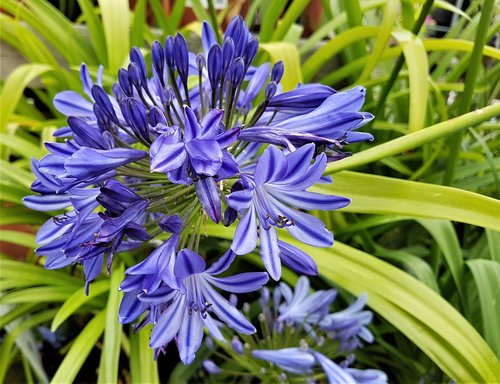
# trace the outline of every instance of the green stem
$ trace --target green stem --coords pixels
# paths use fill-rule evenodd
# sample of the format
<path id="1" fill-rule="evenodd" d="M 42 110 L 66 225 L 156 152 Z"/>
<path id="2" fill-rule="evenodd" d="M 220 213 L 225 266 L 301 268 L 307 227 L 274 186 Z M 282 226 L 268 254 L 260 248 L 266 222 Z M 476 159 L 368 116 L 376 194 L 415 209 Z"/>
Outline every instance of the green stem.
<path id="1" fill-rule="evenodd" d="M 350 157 L 329 164 L 325 174 L 329 174 L 343 170 L 350 169 L 371 163 L 386 157 L 397 155 L 438 139 L 461 131 L 471 126 L 475 126 L 500 114 L 500 104 L 494 104 L 468 113 L 460 116 L 431 126 L 425 129 L 409 134 L 357 153 Z"/>
<path id="2" fill-rule="evenodd" d="M 463 114 L 470 110 L 472 103 L 475 86 L 481 64 L 483 48 L 486 42 L 489 25 L 492 19 L 492 14 L 495 0 L 485 0 L 480 19 L 474 46 L 465 79 L 464 91 L 458 103 L 458 114 Z M 453 181 L 455 172 L 455 168 L 459 155 L 463 132 L 460 132 L 449 139 L 448 145 L 450 149 L 443 180 L 443 185 L 451 185 Z"/>

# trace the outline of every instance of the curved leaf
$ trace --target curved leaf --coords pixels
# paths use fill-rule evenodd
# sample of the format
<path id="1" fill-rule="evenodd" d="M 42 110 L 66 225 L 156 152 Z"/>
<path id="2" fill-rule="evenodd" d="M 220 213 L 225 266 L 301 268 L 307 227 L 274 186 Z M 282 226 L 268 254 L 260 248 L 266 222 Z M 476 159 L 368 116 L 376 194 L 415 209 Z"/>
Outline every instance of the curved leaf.
<path id="1" fill-rule="evenodd" d="M 105 324 L 106 309 L 95 315 L 75 339 L 72 345 L 51 381 L 53 383 L 72 383 L 77 375 L 83 364 L 103 332 Z"/>
<path id="2" fill-rule="evenodd" d="M 365 213 L 386 214 L 428 218 L 436 218 L 462 222 L 496 230 L 500 230 L 500 222 L 497 216 L 500 211 L 500 201 L 483 195 L 455 188 L 398 179 L 348 171 L 344 171 L 335 174 L 333 184 L 318 184 L 310 190 L 322 193 L 341 195 L 350 198 L 353 202 L 342 211 Z"/>
<path id="3" fill-rule="evenodd" d="M 308 252 L 316 260 L 321 275 L 356 295 L 366 292 L 368 296 L 368 305 L 385 318 L 417 345 L 425 353 L 450 377 L 459 382 L 495 382 L 500 380 L 500 363 L 484 340 L 477 332 L 449 303 L 430 288 L 410 275 L 389 264 L 361 251 L 338 242 L 331 249 L 319 249 L 304 245 L 285 233 L 280 233 L 281 239 Z M 210 224 L 207 228 L 208 235 L 228 239 L 234 238 L 233 229 Z"/>
<path id="4" fill-rule="evenodd" d="M 269 54 L 272 64 L 280 60 L 283 61 L 284 67 L 284 74 L 281 83 L 283 87 L 283 91 L 294 89 L 300 81 L 302 83 L 302 75 L 300 67 L 300 58 L 296 46 L 290 43 L 284 42 L 274 42 L 270 43 L 263 43 L 259 45 L 261 48 Z"/>

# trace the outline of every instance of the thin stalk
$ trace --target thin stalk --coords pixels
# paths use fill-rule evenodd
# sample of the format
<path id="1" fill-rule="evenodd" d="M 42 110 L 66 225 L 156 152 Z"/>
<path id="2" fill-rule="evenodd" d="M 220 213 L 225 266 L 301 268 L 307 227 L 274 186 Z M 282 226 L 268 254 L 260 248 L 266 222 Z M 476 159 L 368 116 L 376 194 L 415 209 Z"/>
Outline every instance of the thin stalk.
<path id="1" fill-rule="evenodd" d="M 373 147 L 336 162 L 330 163 L 327 167 L 326 173 L 329 174 L 337 172 L 341 170 L 350 169 L 374 162 L 383 158 L 401 154 L 401 153 L 446 136 L 453 134 L 469 127 L 477 125 L 492 118 L 500 114 L 500 104 L 494 104 L 431 126 L 427 128 L 398 138 Z"/>
<path id="2" fill-rule="evenodd" d="M 474 46 L 465 79 L 464 91 L 458 103 L 458 114 L 463 114 L 470 110 L 472 103 L 475 86 L 481 64 L 483 48 L 486 42 L 489 24 L 492 18 L 492 14 L 495 0 L 485 0 L 481 15 Z M 456 165 L 459 155 L 463 132 L 460 131 L 450 139 L 448 143 L 450 150 L 443 180 L 443 185 L 451 185 L 453 181 L 455 172 Z"/>

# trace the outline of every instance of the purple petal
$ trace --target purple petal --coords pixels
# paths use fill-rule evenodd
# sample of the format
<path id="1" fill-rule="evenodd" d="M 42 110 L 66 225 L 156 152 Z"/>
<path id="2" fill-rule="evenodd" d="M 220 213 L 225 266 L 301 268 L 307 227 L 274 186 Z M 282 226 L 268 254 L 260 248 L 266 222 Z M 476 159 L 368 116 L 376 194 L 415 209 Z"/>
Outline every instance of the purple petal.
<path id="1" fill-rule="evenodd" d="M 215 44 L 217 44 L 217 40 L 216 39 L 213 31 L 210 25 L 207 21 L 203 21 L 202 26 L 202 43 L 203 51 L 207 54 L 210 48 Z"/>
<path id="2" fill-rule="evenodd" d="M 252 251 L 256 248 L 257 244 L 257 236 L 256 215 L 254 207 L 250 206 L 249 210 L 244 214 L 240 220 L 236 229 L 233 242 L 230 248 L 238 255 L 243 255 L 248 253 Z"/>
<path id="3" fill-rule="evenodd" d="M 144 157 L 147 153 L 141 150 L 118 148 L 104 150 L 100 150 L 87 148 L 82 148 L 73 154 L 65 163 L 64 167 L 68 173 L 72 176 L 80 178 L 84 178 L 107 172 L 121 166 L 138 160 Z"/>
<path id="4" fill-rule="evenodd" d="M 226 277 L 218 278 L 212 277 L 208 277 L 207 280 L 213 285 L 225 291 L 235 293 L 242 293 L 251 292 L 261 288 L 269 279 L 267 273 L 261 272 L 248 272 Z"/>
<path id="5" fill-rule="evenodd" d="M 227 196 L 227 202 L 229 206 L 239 212 L 248 208 L 251 203 L 254 192 L 255 191 L 248 189 L 238 191 L 234 192 Z"/>
<path id="6" fill-rule="evenodd" d="M 216 135 L 220 134 L 224 132 L 224 128 L 225 127 L 221 126 L 222 119 L 224 115 L 224 111 L 219 109 L 212 109 L 204 116 L 201 122 L 202 127 L 202 131 L 199 138 L 202 139 L 211 139 Z"/>
<path id="7" fill-rule="evenodd" d="M 310 353 L 299 348 L 283 348 L 285 349 L 273 350 L 259 350 L 257 349 L 252 351 L 252 356 L 275 364 L 283 369 L 293 373 L 302 374 L 310 373 L 315 361 L 314 357 Z"/>
<path id="8" fill-rule="evenodd" d="M 126 324 L 131 322 L 138 318 L 147 308 L 147 304 L 144 303 L 137 299 L 137 292 L 125 292 L 125 293 L 120 304 L 118 318 L 120 324 Z"/>
<path id="9" fill-rule="evenodd" d="M 348 198 L 305 191 L 295 191 L 287 190 L 284 188 L 269 188 L 268 192 L 281 201 L 285 202 L 287 204 L 306 210 L 333 210 L 343 208 L 350 204 L 351 200 Z"/>
<path id="10" fill-rule="evenodd" d="M 220 148 L 226 148 L 233 144 L 238 138 L 240 134 L 241 130 L 241 127 L 237 126 L 236 126 L 214 137 L 214 140 L 219 144 Z"/>
<path id="11" fill-rule="evenodd" d="M 220 200 L 219 191 L 216 184 L 214 179 L 210 177 L 198 179 L 195 184 L 195 190 L 201 205 L 209 217 L 216 223 L 220 222 L 221 216 L 221 204 Z"/>
<path id="12" fill-rule="evenodd" d="M 200 136 L 201 134 L 201 128 L 196 117 L 194 113 L 187 105 L 184 109 L 185 113 L 185 120 L 184 141 L 188 142 Z"/>
<path id="13" fill-rule="evenodd" d="M 181 361 L 186 365 L 191 363 L 194 359 L 195 355 L 201 344 L 203 337 L 203 324 L 200 316 L 198 312 L 194 312 L 187 315 L 182 322 L 178 334 L 177 341 Z"/>
<path id="14" fill-rule="evenodd" d="M 254 178 L 257 185 L 261 185 L 267 183 L 279 180 L 285 175 L 287 169 L 287 165 L 284 154 L 275 146 L 269 146 L 263 153 L 260 158 L 255 169 Z"/>
<path id="15" fill-rule="evenodd" d="M 186 150 L 189 155 L 190 161 L 196 173 L 202 175 L 212 176 L 216 175 L 222 164 L 222 152 L 218 143 L 214 140 L 193 140 L 185 143 Z"/>
<path id="16" fill-rule="evenodd" d="M 233 261 L 236 255 L 231 249 L 229 249 L 216 261 L 206 270 L 207 273 L 211 275 L 217 275 L 227 270 Z"/>
<path id="17" fill-rule="evenodd" d="M 153 328 L 150 340 L 150 347 L 155 348 L 159 348 L 168 344 L 178 332 L 183 320 L 185 321 L 186 312 L 186 295 L 178 295 L 164 312 L 160 314 L 160 318 L 157 324 Z"/>
<path id="18" fill-rule="evenodd" d="M 24 205 L 33 210 L 42 211 L 51 211 L 63 209 L 70 206 L 71 204 L 69 195 L 47 194 L 49 195 L 45 195 L 37 196 L 38 195 L 27 196 L 22 199 Z"/>
<path id="19" fill-rule="evenodd" d="M 187 154 L 185 150 L 184 143 L 166 143 L 164 139 L 165 135 L 162 135 L 153 142 L 150 148 L 150 168 L 152 172 L 168 172 L 176 169 L 182 166 L 186 160 Z"/>
<path id="20" fill-rule="evenodd" d="M 55 95 L 53 103 L 56 109 L 61 113 L 67 116 L 88 117 L 94 116 L 93 108 L 93 104 L 77 92 L 71 91 L 64 91 Z"/>
<path id="21" fill-rule="evenodd" d="M 318 272 L 316 264 L 312 258 L 308 254 L 301 250 L 287 243 L 278 240 L 278 245 L 280 249 L 280 257 L 282 262 L 288 267 L 297 272 L 307 275 L 318 275 Z"/>
<path id="22" fill-rule="evenodd" d="M 204 282 L 204 288 L 203 293 L 207 301 L 214 304 L 210 307 L 217 316 L 231 328 L 243 334 L 251 334 L 256 331 L 255 327 L 228 301 L 225 299 L 218 293 L 206 282 Z"/>
<path id="23" fill-rule="evenodd" d="M 313 352 L 314 356 L 318 362 L 322 367 L 330 384 L 336 384 L 340 383 L 345 384 L 356 384 L 356 382 L 352 376 L 337 364 L 320 353 L 316 352 Z"/>
<path id="24" fill-rule="evenodd" d="M 204 272 L 206 267 L 206 264 L 202 257 L 189 249 L 185 248 L 179 252 L 177 258 L 174 269 L 174 273 L 176 277 L 182 280 L 193 274 L 198 274 Z"/>
<path id="25" fill-rule="evenodd" d="M 260 254 L 263 261 L 265 267 L 271 277 L 276 281 L 280 280 L 281 274 L 281 268 L 280 251 L 278 245 L 278 240 L 276 230 L 272 227 L 266 230 L 262 226 L 260 229 Z"/>

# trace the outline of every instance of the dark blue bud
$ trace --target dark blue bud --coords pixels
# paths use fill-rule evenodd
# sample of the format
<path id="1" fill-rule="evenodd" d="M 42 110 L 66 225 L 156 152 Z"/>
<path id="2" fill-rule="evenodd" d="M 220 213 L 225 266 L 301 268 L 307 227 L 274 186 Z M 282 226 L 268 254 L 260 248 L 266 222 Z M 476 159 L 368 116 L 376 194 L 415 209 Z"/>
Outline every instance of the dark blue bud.
<path id="1" fill-rule="evenodd" d="M 94 104 L 93 107 L 94 114 L 96 117 L 97 123 L 100 128 L 104 131 L 109 129 L 110 125 L 110 120 L 103 110 L 98 104 Z"/>
<path id="2" fill-rule="evenodd" d="M 115 83 L 112 87 L 112 92 L 116 100 L 119 102 L 123 99 L 127 97 L 120 85 L 117 83 Z"/>
<path id="3" fill-rule="evenodd" d="M 234 59 L 234 55 L 235 47 L 232 38 L 227 38 L 224 42 L 222 46 L 222 65 L 223 71 L 226 71 L 229 66 L 233 60 Z"/>
<path id="4" fill-rule="evenodd" d="M 281 80 L 284 73 L 284 65 L 282 61 L 281 60 L 277 62 L 274 65 L 272 69 L 271 76 L 271 80 L 277 83 L 279 83 Z"/>
<path id="5" fill-rule="evenodd" d="M 129 77 L 131 82 L 138 91 L 141 89 L 144 83 L 142 78 L 141 71 L 139 67 L 136 63 L 132 62 L 128 65 L 128 69 Z"/>
<path id="6" fill-rule="evenodd" d="M 160 228 L 166 232 L 175 234 L 179 234 L 183 231 L 184 224 L 181 218 L 177 215 L 173 215 L 171 216 L 166 216 L 162 218 L 158 225 L 159 225 Z"/>
<path id="7" fill-rule="evenodd" d="M 240 57 L 234 60 L 229 67 L 227 73 L 227 80 L 231 82 L 234 86 L 239 86 L 241 82 L 243 79 L 245 71 L 245 65 L 243 59 Z"/>
<path id="8" fill-rule="evenodd" d="M 120 123 L 119 122 L 112 105 L 108 95 L 103 88 L 97 85 L 93 85 L 91 91 L 93 97 L 95 101 L 103 111 L 109 119 L 116 124 Z"/>
<path id="9" fill-rule="evenodd" d="M 248 69 L 255 57 L 257 53 L 258 49 L 258 39 L 254 37 L 252 37 L 246 46 L 244 54 L 245 64 L 245 68 Z"/>
<path id="10" fill-rule="evenodd" d="M 146 83 L 147 75 L 147 70 L 145 61 L 143 56 L 139 48 L 133 46 L 130 52 L 130 61 L 138 65 L 140 71 L 142 83 L 144 84 Z"/>
<path id="11" fill-rule="evenodd" d="M 213 45 L 210 49 L 208 55 L 208 72 L 210 83 L 213 89 L 215 89 L 219 83 L 221 78 L 222 72 L 222 53 L 220 45 Z"/>
<path id="12" fill-rule="evenodd" d="M 273 81 L 271 81 L 271 82 L 267 84 L 265 91 L 265 96 L 266 100 L 270 100 L 274 95 L 276 93 L 277 87 L 277 83 Z"/>
<path id="13" fill-rule="evenodd" d="M 133 96 L 133 90 L 131 81 L 128 73 L 125 69 L 121 68 L 118 72 L 118 80 L 121 87 L 124 93 L 129 97 Z"/>
<path id="14" fill-rule="evenodd" d="M 163 113 L 159 108 L 155 106 L 155 107 L 151 108 L 147 115 L 148 115 L 148 120 L 150 125 L 154 127 L 160 124 L 166 125 L 166 121 L 165 117 Z"/>
<path id="15" fill-rule="evenodd" d="M 205 59 L 203 53 L 202 55 L 201 53 L 196 56 L 196 61 L 198 70 L 201 72 L 206 65 Z"/>
<path id="16" fill-rule="evenodd" d="M 142 102 L 134 98 L 127 98 L 120 103 L 121 110 L 124 117 L 126 121 L 136 134 L 139 135 L 149 141 L 149 129 L 145 106 Z"/>
<path id="17" fill-rule="evenodd" d="M 236 56 L 241 56 L 245 48 L 247 43 L 248 35 L 244 21 L 241 17 L 234 17 L 231 21 L 226 30 L 225 35 L 225 40 L 231 38 L 235 46 L 236 52 Z"/>
<path id="18" fill-rule="evenodd" d="M 187 43 L 184 37 L 178 32 L 174 40 L 174 51 L 173 51 L 176 67 L 179 75 L 183 83 L 187 82 L 188 74 L 188 67 L 189 63 L 188 58 L 188 48 Z"/>
<path id="19" fill-rule="evenodd" d="M 165 65 L 165 57 L 164 53 L 163 48 L 159 42 L 158 41 L 154 41 L 152 45 L 151 51 L 153 68 L 160 79 L 164 78 L 163 77 L 163 73 Z"/>
<path id="20" fill-rule="evenodd" d="M 224 212 L 223 218 L 222 221 L 223 225 L 227 227 L 231 225 L 237 218 L 238 214 L 237 211 L 232 208 L 228 207 L 227 207 Z"/>
<path id="21" fill-rule="evenodd" d="M 166 63 L 169 68 L 170 71 L 173 71 L 175 69 L 174 54 L 173 55 L 174 49 L 174 39 L 172 36 L 168 36 L 166 39 L 164 46 L 164 51 Z"/>

